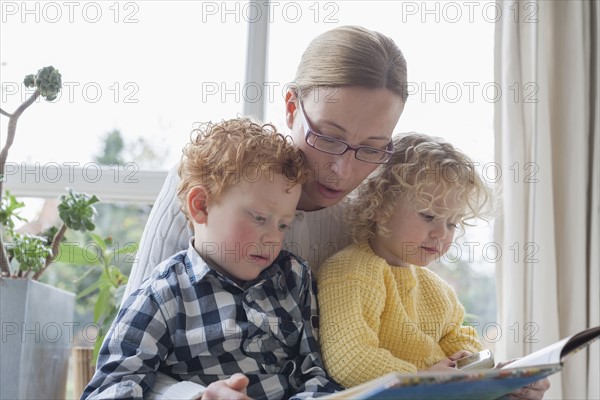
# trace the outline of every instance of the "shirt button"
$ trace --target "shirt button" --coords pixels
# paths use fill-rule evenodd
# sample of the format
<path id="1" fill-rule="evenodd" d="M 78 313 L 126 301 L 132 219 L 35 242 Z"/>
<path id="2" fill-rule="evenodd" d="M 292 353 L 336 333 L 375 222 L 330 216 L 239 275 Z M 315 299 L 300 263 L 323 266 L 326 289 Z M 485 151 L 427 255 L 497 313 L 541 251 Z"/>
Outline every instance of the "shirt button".
<path id="1" fill-rule="evenodd" d="M 304 217 L 304 213 L 302 212 L 297 212 L 295 216 L 297 220 L 301 222 L 302 220 L 303 222 Z"/>

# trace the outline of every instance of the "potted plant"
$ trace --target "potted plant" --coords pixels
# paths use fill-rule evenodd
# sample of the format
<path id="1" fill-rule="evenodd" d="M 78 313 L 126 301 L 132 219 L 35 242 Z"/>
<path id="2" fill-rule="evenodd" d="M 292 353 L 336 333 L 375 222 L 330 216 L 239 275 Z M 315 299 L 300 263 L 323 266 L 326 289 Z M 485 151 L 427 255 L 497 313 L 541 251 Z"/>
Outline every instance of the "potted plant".
<path id="1" fill-rule="evenodd" d="M 132 243 L 122 247 L 113 248 L 113 239 L 109 237 L 104 238 L 92 233 L 90 236 L 99 252 L 92 251 L 75 243 L 61 243 L 61 254 L 56 261 L 74 265 L 85 265 L 90 267 L 79 279 L 83 278 L 95 270 L 100 269 L 100 275 L 93 283 L 79 292 L 76 299 L 80 299 L 96 293 L 94 311 L 94 323 L 98 330 L 94 347 L 74 347 L 73 352 L 74 361 L 76 366 L 74 393 L 81 393 L 93 375 L 99 350 L 105 336 L 118 311 L 128 279 L 114 263 L 119 257 L 131 255 L 136 252 L 138 247 L 137 243 Z"/>
<path id="2" fill-rule="evenodd" d="M 97 213 L 93 205 L 100 200 L 96 197 L 70 191 L 61 197 L 58 209 L 61 225 L 37 236 L 15 232 L 15 220 L 21 219 L 17 211 L 25 205 L 7 192 L 3 193 L 4 174 L 8 152 L 15 138 L 17 122 L 22 113 L 41 96 L 48 101 L 54 100 L 61 89 L 62 84 L 60 72 L 51 66 L 39 70 L 37 74 L 25 76 L 25 87 L 35 88 L 34 93 L 12 113 L 0 109 L 0 113 L 9 118 L 7 136 L 0 155 L 0 317 L 3 337 L 0 346 L 2 357 L 0 373 L 0 398 L 62 398 L 64 395 L 72 337 L 74 300 L 74 294 L 37 282 L 39 278 L 58 257 L 61 243 L 68 228 L 84 232 L 94 230 L 94 219 Z"/>

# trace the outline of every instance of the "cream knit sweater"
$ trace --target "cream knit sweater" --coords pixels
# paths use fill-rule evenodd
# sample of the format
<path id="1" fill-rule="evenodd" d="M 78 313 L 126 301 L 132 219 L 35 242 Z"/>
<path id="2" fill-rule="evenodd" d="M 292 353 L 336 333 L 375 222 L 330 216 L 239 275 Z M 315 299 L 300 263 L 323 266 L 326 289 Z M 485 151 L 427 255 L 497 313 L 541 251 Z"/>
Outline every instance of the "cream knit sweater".
<path id="1" fill-rule="evenodd" d="M 373 253 L 368 243 L 351 245 L 327 260 L 318 271 L 318 296 L 320 315 L 320 340 L 322 354 L 327 371 L 335 380 L 346 387 L 351 387 L 391 372 L 415 373 L 419 370 L 427 368 L 459 350 L 480 351 L 482 347 L 473 328 L 462 326 L 464 310 L 452 288 L 433 272 L 426 268 L 390 266 L 386 261 Z"/>

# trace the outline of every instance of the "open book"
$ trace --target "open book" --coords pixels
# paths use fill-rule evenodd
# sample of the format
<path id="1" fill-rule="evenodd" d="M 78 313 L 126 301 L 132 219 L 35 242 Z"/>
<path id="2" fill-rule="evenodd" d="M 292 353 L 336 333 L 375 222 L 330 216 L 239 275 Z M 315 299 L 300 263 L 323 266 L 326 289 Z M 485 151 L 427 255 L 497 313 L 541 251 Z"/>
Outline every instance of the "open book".
<path id="1" fill-rule="evenodd" d="M 583 348 L 589 345 L 600 337 L 600 326 L 585 330 L 539 350 L 499 369 L 463 372 L 458 370 L 454 373 L 443 373 L 437 372 L 409 375 L 397 373 L 392 373 L 347 390 L 321 398 L 325 400 L 343 399 L 433 399 L 437 398 L 450 399 L 495 399 L 552 374 L 559 371 L 567 358 Z"/>

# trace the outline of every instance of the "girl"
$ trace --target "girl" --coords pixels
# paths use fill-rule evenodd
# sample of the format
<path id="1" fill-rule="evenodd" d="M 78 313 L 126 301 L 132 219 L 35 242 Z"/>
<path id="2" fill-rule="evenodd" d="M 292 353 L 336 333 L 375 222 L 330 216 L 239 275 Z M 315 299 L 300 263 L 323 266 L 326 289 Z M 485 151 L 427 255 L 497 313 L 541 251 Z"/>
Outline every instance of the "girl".
<path id="1" fill-rule="evenodd" d="M 319 270 L 318 282 L 319 292 L 318 297 L 321 322 L 321 349 L 327 371 L 343 386 L 351 387 L 391 372 L 415 373 L 420 370 L 431 369 L 441 370 L 453 368 L 455 360 L 483 349 L 473 328 L 463 326 L 464 311 L 453 289 L 432 271 L 424 267 L 445 254 L 452 242 L 457 228 L 462 228 L 472 218 L 485 217 L 491 193 L 476 172 L 470 159 L 449 144 L 425 135 L 412 134 L 394 140 L 395 151 L 390 161 L 362 184 L 349 202 L 348 217 L 355 243 L 328 259 Z"/>

